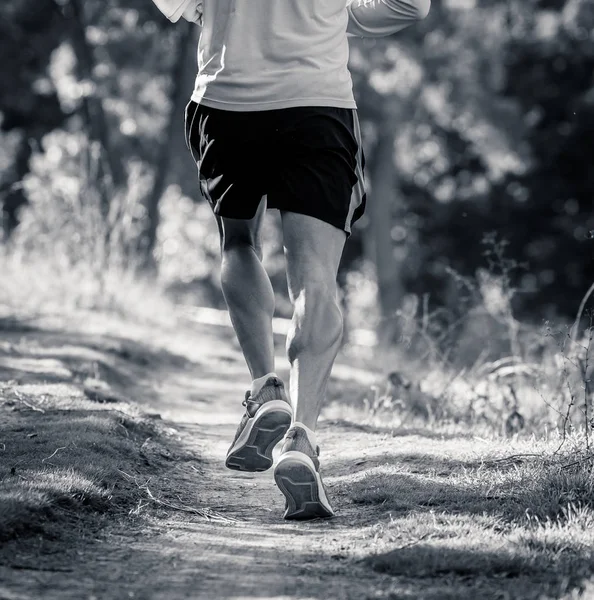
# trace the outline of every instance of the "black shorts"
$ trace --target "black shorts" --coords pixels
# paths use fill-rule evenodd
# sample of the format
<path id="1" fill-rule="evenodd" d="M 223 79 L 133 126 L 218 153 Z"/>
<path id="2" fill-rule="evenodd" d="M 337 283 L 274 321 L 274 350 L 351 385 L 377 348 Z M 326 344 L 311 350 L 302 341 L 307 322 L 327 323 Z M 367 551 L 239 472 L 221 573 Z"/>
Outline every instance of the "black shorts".
<path id="1" fill-rule="evenodd" d="M 249 219 L 254 216 L 262 198 L 267 196 L 267 207 L 312 216 L 350 233 L 352 224 L 362 216 L 366 202 L 363 176 L 364 158 L 357 115 L 354 109 L 323 107 L 301 107 L 262 111 L 241 112 L 216 109 L 190 102 L 186 109 L 185 121 L 186 142 L 198 167 L 201 190 L 217 215 L 228 218 Z"/>

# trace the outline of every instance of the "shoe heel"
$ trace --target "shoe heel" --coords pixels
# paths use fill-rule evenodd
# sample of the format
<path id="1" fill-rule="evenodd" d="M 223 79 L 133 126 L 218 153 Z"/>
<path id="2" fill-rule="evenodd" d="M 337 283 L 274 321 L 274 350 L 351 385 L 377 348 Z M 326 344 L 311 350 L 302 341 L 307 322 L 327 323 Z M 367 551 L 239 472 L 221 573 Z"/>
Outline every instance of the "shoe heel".
<path id="1" fill-rule="evenodd" d="M 304 520 L 318 518 L 327 518 L 335 516 L 327 498 L 321 478 L 317 472 L 313 463 L 308 456 L 300 452 L 289 451 L 282 455 L 275 469 L 274 476 L 276 484 L 287 500 L 287 507 L 284 515 L 284 519 Z"/>
<path id="2" fill-rule="evenodd" d="M 252 472 L 260 472 L 268 470 L 273 464 L 272 452 L 274 448 L 284 436 L 290 426 L 292 417 L 290 410 L 285 409 L 288 405 L 284 402 L 280 403 L 284 406 L 267 408 L 271 402 L 266 404 L 256 416 L 251 424 L 245 440 L 241 441 L 232 448 L 227 456 L 225 464 L 228 469 Z"/>

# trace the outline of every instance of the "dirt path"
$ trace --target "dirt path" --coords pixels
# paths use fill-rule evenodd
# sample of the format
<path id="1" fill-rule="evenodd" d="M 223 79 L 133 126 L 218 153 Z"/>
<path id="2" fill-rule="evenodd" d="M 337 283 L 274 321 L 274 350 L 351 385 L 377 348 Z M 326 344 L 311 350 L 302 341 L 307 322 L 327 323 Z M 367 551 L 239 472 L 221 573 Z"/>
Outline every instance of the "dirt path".
<path id="1" fill-rule="evenodd" d="M 370 520 L 359 510 L 341 503 L 339 470 L 330 466 L 353 443 L 347 430 L 333 433 L 327 425 L 322 427 L 320 439 L 328 463 L 326 481 L 335 499 L 338 517 L 333 520 L 296 524 L 283 521 L 284 498 L 274 484 L 271 472 L 253 475 L 233 472 L 224 468 L 224 456 L 243 410 L 241 405 L 247 381 L 246 369 L 228 331 L 215 327 L 192 325 L 185 335 L 154 334 L 139 326 L 117 331 L 121 337 L 155 343 L 173 356 L 182 357 L 153 372 L 139 366 L 128 375 L 138 378 L 133 384 L 121 382 L 120 388 L 147 412 L 160 414 L 164 424 L 185 452 L 199 459 L 199 469 L 186 463 L 171 466 L 171 490 L 183 498 L 182 506 L 212 509 L 222 516 L 224 520 L 210 520 L 187 513 L 166 509 L 144 520 L 140 528 L 136 521 L 123 529 L 109 526 L 95 533 L 93 539 L 81 539 L 76 548 L 54 548 L 41 540 L 34 567 L 30 566 L 32 555 L 20 557 L 11 568 L 1 567 L 0 598 L 265 598 L 349 598 L 382 597 L 368 594 L 384 580 L 366 568 L 357 568 L 354 558 L 357 533 L 361 531 L 361 523 Z M 71 339 L 74 332 L 85 332 L 84 344 L 111 336 L 121 325 L 86 317 L 84 323 L 56 321 L 4 335 L 4 344 L 18 343 L 20 348 L 41 348 L 45 351 L 37 354 L 37 368 L 32 358 L 20 369 L 32 369 L 35 382 L 41 369 L 58 375 L 70 366 L 64 357 L 80 352 L 82 342 Z M 145 500 L 146 512 L 155 508 Z M 31 377 L 18 382 L 32 385 Z M 141 511 L 143 496 L 139 491 Z"/>
<path id="2" fill-rule="evenodd" d="M 464 554 L 454 548 L 448 550 L 457 565 L 443 573 L 435 565 L 442 553 L 439 547 L 429 556 L 427 571 L 386 573 L 368 558 L 386 551 L 402 550 L 404 560 L 411 560 L 407 552 L 423 545 L 426 538 L 454 538 L 449 521 L 438 522 L 434 509 L 450 510 L 445 500 L 448 493 L 456 512 L 471 525 L 471 513 L 480 509 L 460 509 L 461 504 L 480 501 L 446 483 L 452 469 L 465 469 L 469 463 L 457 455 L 461 439 L 359 426 L 355 423 L 322 421 L 319 436 L 323 472 L 337 515 L 333 520 L 296 523 L 282 521 L 284 498 L 275 485 L 271 473 L 248 475 L 224 469 L 224 456 L 241 415 L 247 372 L 230 332 L 215 326 L 188 324 L 181 329 L 149 328 L 82 314 L 78 319 L 58 320 L 4 332 L 5 360 L 0 362 L 0 380 L 8 381 L 11 368 L 14 386 L 31 384 L 45 368 L 45 395 L 65 384 L 55 373 L 67 378 L 76 369 L 71 357 L 84 355 L 120 393 L 147 413 L 159 413 L 158 422 L 184 460 L 170 460 L 166 470 L 161 469 L 158 481 L 138 481 L 138 505 L 127 518 L 104 522 L 91 531 L 81 529 L 74 545 L 40 538 L 24 545 L 13 542 L 0 564 L 0 599 L 186 599 L 324 599 L 355 600 L 395 598 L 445 599 L 450 598 L 545 598 L 546 584 L 531 584 L 530 593 L 515 595 L 514 590 L 525 575 L 519 572 L 508 580 L 511 562 L 498 567 L 501 573 L 495 585 L 465 566 L 477 556 L 475 548 Z M 389 504 L 374 487 L 374 475 L 380 467 L 406 484 L 409 499 L 401 505 Z M 155 504 L 148 493 L 165 498 L 183 511 Z M 209 509 L 221 518 L 212 519 L 190 512 L 194 509 Z M 498 500 L 491 493 L 484 507 L 496 514 Z M 20 359 L 30 362 L 13 362 L 18 348 Z M 57 377 L 48 383 L 48 370 Z M 114 352 L 119 362 L 109 363 Z M 407 520 L 417 510 L 419 517 Z"/>

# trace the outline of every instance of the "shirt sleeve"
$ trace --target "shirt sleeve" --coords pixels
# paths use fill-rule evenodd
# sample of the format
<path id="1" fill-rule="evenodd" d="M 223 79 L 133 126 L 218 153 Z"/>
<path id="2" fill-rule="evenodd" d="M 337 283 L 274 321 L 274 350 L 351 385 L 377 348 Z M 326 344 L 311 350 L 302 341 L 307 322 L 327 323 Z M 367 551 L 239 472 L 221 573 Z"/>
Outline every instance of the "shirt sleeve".
<path id="1" fill-rule="evenodd" d="M 431 0 L 349 0 L 347 7 L 348 17 L 347 34 L 353 36 L 374 38 L 387 36 L 395 33 L 426 17 L 430 8 Z"/>

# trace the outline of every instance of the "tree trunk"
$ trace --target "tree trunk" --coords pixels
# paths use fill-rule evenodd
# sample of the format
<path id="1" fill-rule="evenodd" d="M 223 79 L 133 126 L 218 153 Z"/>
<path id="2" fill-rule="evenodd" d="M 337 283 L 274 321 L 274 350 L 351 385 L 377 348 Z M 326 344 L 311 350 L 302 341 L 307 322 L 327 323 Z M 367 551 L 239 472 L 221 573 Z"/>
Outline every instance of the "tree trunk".
<path id="1" fill-rule="evenodd" d="M 102 291 L 105 283 L 104 277 L 110 260 L 112 229 L 109 219 L 111 200 L 115 194 L 115 190 L 125 183 L 125 172 L 122 164 L 111 148 L 108 124 L 101 98 L 97 95 L 96 84 L 93 73 L 95 65 L 93 50 L 86 37 L 86 28 L 82 0 L 70 0 L 68 16 L 71 16 L 71 40 L 77 59 L 77 74 L 79 81 L 91 83 L 92 89 L 91 94 L 84 94 L 82 98 L 82 113 L 86 126 L 89 143 L 85 156 L 86 160 L 87 176 L 99 195 L 101 219 L 103 224 L 102 239 L 103 248 L 100 260 L 96 265 L 98 279 Z M 86 197 L 83 192 L 80 198 Z"/>
<path id="2" fill-rule="evenodd" d="M 110 220 L 111 203 L 118 189 L 126 184 L 126 172 L 119 156 L 114 151 L 110 139 L 108 122 L 94 76 L 95 60 L 93 49 L 87 39 L 83 0 L 70 0 L 68 5 L 69 10 L 65 14 L 71 18 L 71 40 L 77 59 L 77 72 L 78 80 L 91 84 L 91 92 L 82 96 L 82 113 L 88 137 L 88 147 L 85 155 L 88 183 L 95 189 L 99 196 L 99 206 L 103 229 L 101 233 L 102 250 L 99 255 L 99 260 L 95 265 L 101 291 L 105 284 L 105 277 L 111 258 L 113 226 Z M 86 195 L 83 191 L 81 200 L 85 200 Z"/>
<path id="3" fill-rule="evenodd" d="M 168 174 L 171 164 L 171 158 L 174 153 L 172 147 L 175 136 L 178 119 L 182 119 L 183 111 L 188 99 L 185 83 L 184 71 L 187 64 L 187 55 L 194 46 L 195 36 L 194 37 L 195 26 L 189 22 L 183 21 L 178 24 L 179 33 L 175 51 L 171 90 L 171 106 L 166 127 L 155 163 L 155 177 L 150 194 L 146 200 L 147 218 L 147 224 L 141 244 L 141 253 L 142 269 L 148 273 L 156 271 L 154 251 L 156 245 L 159 222 L 159 202 L 165 190 Z"/>
<path id="4" fill-rule="evenodd" d="M 40 148 L 42 137 L 62 124 L 71 116 L 63 111 L 56 93 L 40 94 L 33 89 L 32 81 L 45 75 L 53 52 L 63 40 L 65 28 L 64 17 L 60 8 L 53 0 L 30 0 L 18 3 L 4 1 L 0 10 L 0 53 L 9 59 L 0 62 L 0 111 L 3 131 L 19 131 L 23 134 L 10 167 L 4 170 L 0 179 L 0 229 L 3 225 L 6 241 L 17 226 L 19 209 L 28 202 L 21 183 L 29 171 L 29 160 L 34 148 Z"/>
<path id="5" fill-rule="evenodd" d="M 109 135 L 109 127 L 101 99 L 94 92 L 84 96 L 82 108 L 88 131 L 89 140 L 97 143 L 99 147 L 97 170 L 97 184 L 101 194 L 102 212 L 104 219 L 107 220 L 109 212 L 110 199 L 117 188 L 124 184 L 126 178 L 123 166 L 111 147 Z M 95 83 L 93 73 L 95 62 L 92 49 L 86 37 L 86 30 L 83 7 L 81 0 L 70 0 L 70 7 L 72 18 L 71 40 L 77 59 L 78 76 L 80 80 L 90 82 L 95 88 Z"/>
<path id="6" fill-rule="evenodd" d="M 395 313 L 401 303 L 403 292 L 398 265 L 394 257 L 391 232 L 393 225 L 392 218 L 395 194 L 396 192 L 394 154 L 395 132 L 393 126 L 388 125 L 381 128 L 375 149 L 371 173 L 371 190 L 369 206 L 370 223 L 367 231 L 369 248 L 375 267 L 378 289 L 378 300 L 381 318 L 378 329 L 378 340 L 381 345 L 391 344 L 398 329 L 398 325 Z"/>

